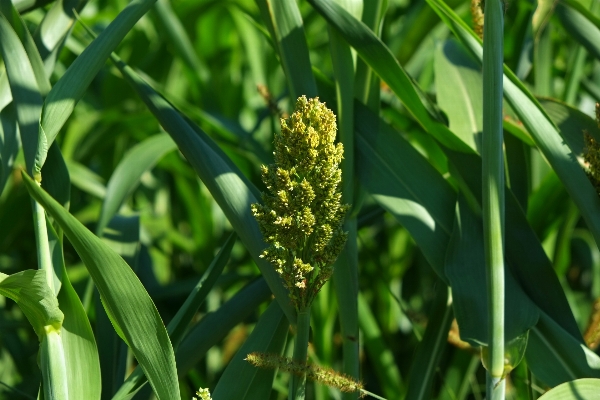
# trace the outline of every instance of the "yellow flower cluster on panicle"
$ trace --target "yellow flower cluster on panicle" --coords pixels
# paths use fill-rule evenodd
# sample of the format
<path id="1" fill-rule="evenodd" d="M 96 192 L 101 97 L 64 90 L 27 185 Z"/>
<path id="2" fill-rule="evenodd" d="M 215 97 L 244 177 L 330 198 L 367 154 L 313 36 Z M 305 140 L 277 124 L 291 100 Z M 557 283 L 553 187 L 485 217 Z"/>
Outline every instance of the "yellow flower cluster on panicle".
<path id="1" fill-rule="evenodd" d="M 212 398 L 208 389 L 204 388 L 199 388 L 197 392 L 196 390 L 196 396 L 200 396 L 198 398 L 194 397 L 193 396 L 192 400 L 212 400 Z"/>
<path id="2" fill-rule="evenodd" d="M 262 195 L 262 204 L 252 204 L 252 210 L 265 240 L 270 245 L 261 255 L 273 264 L 289 291 L 291 299 L 298 310 L 308 307 L 322 286 L 332 275 L 334 263 L 345 245 L 347 234 L 342 228 L 343 220 L 349 205 L 341 205 L 341 194 L 339 187 L 341 180 L 341 172 L 339 165 L 343 157 L 343 145 L 335 142 L 337 128 L 335 115 L 318 98 L 310 99 L 303 96 L 297 99 L 294 112 L 289 118 L 281 120 L 281 133 L 274 136 L 274 164 L 262 167 L 262 178 L 269 192 Z"/>
<path id="3" fill-rule="evenodd" d="M 586 131 L 584 134 L 585 147 L 583 157 L 588 166 L 587 173 L 588 177 L 600 196 L 600 145 L 596 139 Z M 596 119 L 599 129 L 600 127 L 600 103 L 596 103 Z"/>

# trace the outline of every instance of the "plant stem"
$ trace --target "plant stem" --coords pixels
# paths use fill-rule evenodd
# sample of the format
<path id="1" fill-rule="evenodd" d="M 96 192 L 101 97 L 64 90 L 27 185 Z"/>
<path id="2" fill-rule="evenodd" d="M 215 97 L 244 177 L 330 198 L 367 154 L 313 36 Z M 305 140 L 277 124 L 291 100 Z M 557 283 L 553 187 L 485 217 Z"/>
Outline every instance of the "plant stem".
<path id="1" fill-rule="evenodd" d="M 489 348 L 487 364 L 487 399 L 492 400 L 504 399 L 504 381 L 503 377 L 504 367 L 504 256 L 504 181 L 502 113 L 503 85 L 503 4 L 501 0 L 487 0 L 485 4 L 484 23 L 483 68 L 483 121 L 482 153 L 483 171 L 482 182 L 484 241 L 487 277 L 488 307 L 488 344 Z"/>
<path id="2" fill-rule="evenodd" d="M 297 317 L 297 329 L 294 346 L 293 360 L 303 364 L 307 364 L 307 352 L 309 339 L 310 323 L 310 306 L 305 309 L 298 312 Z M 290 387 L 288 399 L 291 400 L 302 400 L 305 398 L 306 374 L 298 375 L 293 374 L 291 378 L 290 383 Z"/>
<path id="3" fill-rule="evenodd" d="M 48 285 L 53 291 L 57 295 L 54 283 L 54 271 L 49 246 L 48 232 L 47 232 L 45 212 L 43 208 L 37 201 L 33 201 L 34 216 L 34 227 L 36 239 L 37 254 L 38 264 L 38 268 L 46 271 L 46 280 Z"/>

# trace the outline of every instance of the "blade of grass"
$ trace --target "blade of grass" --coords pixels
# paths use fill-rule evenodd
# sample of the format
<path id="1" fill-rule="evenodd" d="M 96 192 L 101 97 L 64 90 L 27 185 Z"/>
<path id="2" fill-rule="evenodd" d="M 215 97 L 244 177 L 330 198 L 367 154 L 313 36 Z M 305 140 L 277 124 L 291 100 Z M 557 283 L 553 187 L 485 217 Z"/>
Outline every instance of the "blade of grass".
<path id="1" fill-rule="evenodd" d="M 529 343 L 526 352 L 526 357 L 528 365 L 537 378 L 548 386 L 554 386 L 579 378 L 591 377 L 600 378 L 600 358 L 579 341 L 558 325 L 544 313 L 540 313 L 540 320 L 530 333 Z"/>
<path id="2" fill-rule="evenodd" d="M 206 66 L 200 60 L 196 54 L 194 47 L 183 26 L 180 20 L 171 7 L 169 0 L 157 0 L 155 6 L 156 14 L 164 29 L 167 38 L 175 49 L 176 53 L 193 72 L 197 75 L 199 82 L 204 82 L 208 79 L 209 73 Z"/>
<path id="3" fill-rule="evenodd" d="M 330 0 L 309 0 L 309 2 L 327 21 L 357 52 L 360 56 L 390 88 L 402 102 L 411 114 L 424 129 L 447 147 L 468 153 L 472 153 L 471 148 L 450 131 L 445 125 L 437 120 L 442 117 L 435 111 L 433 106 L 407 73 L 400 65 L 391 52 L 372 31 L 340 6 Z"/>
<path id="4" fill-rule="evenodd" d="M 129 67 L 113 55 L 113 60 L 128 82 L 135 90 L 164 128 L 171 136 L 220 206 L 242 241 L 246 246 L 262 273 L 282 308 L 291 321 L 295 321 L 295 311 L 289 301 L 288 293 L 271 264 L 259 256 L 266 247 L 256 221 L 250 211 L 250 205 L 257 202 L 259 196 L 258 191 L 242 174 L 218 147 L 201 129 L 181 115 L 175 108 L 149 86 Z"/>
<path id="5" fill-rule="evenodd" d="M 572 0 L 566 0 L 556 5 L 555 12 L 564 28 L 568 31 L 570 36 L 578 42 L 593 55 L 596 59 L 600 59 L 600 43 L 597 41 L 600 36 L 600 18 L 596 17 L 592 12 L 584 7 L 580 2 Z"/>
<path id="6" fill-rule="evenodd" d="M 83 52 L 70 66 L 63 76 L 58 80 L 46 98 L 40 122 L 40 131 L 45 134 L 48 145 L 52 143 L 79 101 L 98 72 L 102 67 L 112 52 L 140 18 L 153 6 L 155 0 L 132 0 L 121 12 Z"/>
<path id="7" fill-rule="evenodd" d="M 143 173 L 151 168 L 167 153 L 175 149 L 176 145 L 167 133 L 163 133 L 151 137 L 147 139 L 130 149 L 127 153 L 121 160 L 115 169 L 106 187 L 106 192 L 101 211 L 96 228 L 96 233 L 99 237 L 107 224 L 117 212 L 120 207 L 127 197 L 132 194 L 136 188 Z"/>
<path id="8" fill-rule="evenodd" d="M 358 300 L 358 306 L 359 310 L 358 314 L 360 327 L 363 337 L 365 348 L 374 367 L 377 372 L 378 382 L 381 387 L 383 393 L 387 399 L 404 398 L 402 392 L 406 390 L 398 367 L 394 359 L 394 355 L 390 348 L 384 340 L 382 333 L 375 316 L 371 310 L 363 294 L 359 291 Z"/>
<path id="9" fill-rule="evenodd" d="M 59 224 L 81 257 L 101 294 L 106 309 L 117 331 L 128 344 L 145 372 L 158 398 L 173 399 L 180 399 L 173 350 L 164 325 L 153 303 L 137 277 L 124 260 L 115 253 L 105 244 L 90 232 L 37 185 L 32 179 L 23 173 L 24 182 L 29 192 Z"/>
<path id="10" fill-rule="evenodd" d="M 312 98 L 317 96 L 317 89 L 314 77 L 312 73 L 302 18 L 296 0 L 257 0 L 256 2 L 259 7 L 263 20 L 267 26 L 279 54 L 281 63 L 286 76 L 291 99 L 294 100 L 303 95 Z"/>
<path id="11" fill-rule="evenodd" d="M 564 383 L 550 390 L 537 399 L 540 400 L 575 400 L 593 398 L 600 390 L 600 379 L 584 378 Z"/>
<path id="12" fill-rule="evenodd" d="M 505 97 L 533 138 L 536 144 L 561 180 L 573 200 L 580 210 L 597 243 L 600 243 L 600 217 L 600 201 L 586 175 L 573 155 L 573 151 L 565 142 L 558 129 L 538 102 L 508 68 L 504 66 L 504 89 Z M 464 45 L 478 60 L 482 60 L 481 45 L 479 40 L 460 18 L 442 2 L 435 0 L 427 0 L 429 3 L 449 26 Z"/>

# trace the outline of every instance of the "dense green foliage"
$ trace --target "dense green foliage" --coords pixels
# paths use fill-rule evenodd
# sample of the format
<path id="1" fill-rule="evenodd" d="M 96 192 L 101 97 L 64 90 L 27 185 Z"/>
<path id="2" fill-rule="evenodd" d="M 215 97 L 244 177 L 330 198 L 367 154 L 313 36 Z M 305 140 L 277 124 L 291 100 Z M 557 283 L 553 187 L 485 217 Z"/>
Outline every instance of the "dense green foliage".
<path id="1" fill-rule="evenodd" d="M 505 393 L 492 398 L 536 399 L 572 399 L 575 393 L 597 393 L 600 380 L 600 199 L 597 194 L 599 172 L 585 169 L 597 164 L 600 135 L 593 108 L 600 99 L 600 11 L 595 0 L 494 2 L 485 18 L 504 12 L 503 46 L 501 17 L 482 25 L 481 6 L 460 0 L 152 0 L 52 1 L 0 0 L 0 399 L 124 399 L 136 392 L 134 399 L 190 399 L 199 388 L 209 388 L 213 399 L 284 399 L 298 388 L 288 372 L 300 371 L 306 354 L 313 365 L 306 374 L 306 399 L 357 399 L 355 378 L 369 391 L 390 399 L 484 399 L 488 353 L 495 371 L 505 373 Z M 253 216 L 266 198 L 268 209 L 282 209 L 280 193 L 260 198 L 281 177 L 261 166 L 275 165 L 273 141 L 300 96 L 325 102 L 336 116 L 338 148 L 332 142 L 334 131 L 328 126 L 329 161 L 315 161 L 318 170 L 335 165 L 325 202 L 311 204 L 318 194 L 290 200 L 310 209 L 311 227 L 327 225 L 318 216 L 331 214 L 327 247 L 342 247 L 331 278 L 310 304 L 295 305 L 276 268 L 262 255 L 272 242 Z M 250 354 L 274 353 L 267 360 L 289 364 L 280 370 L 256 367 L 245 359 Z M 335 385 L 336 376 L 345 383 L 343 392 L 312 380 Z M 301 191 L 303 174 L 294 169 L 296 192 Z M 335 210 L 322 206 L 335 196 Z M 308 352 L 297 345 L 309 341 Z"/>

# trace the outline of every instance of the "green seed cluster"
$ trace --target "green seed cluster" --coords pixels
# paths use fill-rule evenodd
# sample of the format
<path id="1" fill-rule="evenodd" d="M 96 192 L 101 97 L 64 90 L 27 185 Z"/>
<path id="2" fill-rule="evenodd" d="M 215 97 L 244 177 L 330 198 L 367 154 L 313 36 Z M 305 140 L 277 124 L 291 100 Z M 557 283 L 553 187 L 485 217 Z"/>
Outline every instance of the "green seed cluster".
<path id="1" fill-rule="evenodd" d="M 254 352 L 247 355 L 246 360 L 256 367 L 266 369 L 277 369 L 300 376 L 306 374 L 306 378 L 320 383 L 330 387 L 334 387 L 343 392 L 351 393 L 354 392 L 360 392 L 361 397 L 366 395 L 362 383 L 357 381 L 346 375 L 340 373 L 328 368 L 324 368 L 313 364 L 305 364 L 277 354 Z"/>
<path id="2" fill-rule="evenodd" d="M 297 310 L 306 309 L 333 272 L 333 264 L 345 245 L 347 234 L 342 228 L 343 219 L 349 206 L 341 204 L 341 193 L 338 188 L 341 181 L 341 172 L 339 165 L 343 157 L 343 147 L 341 143 L 335 144 L 336 130 L 336 118 L 332 111 L 316 98 L 308 100 L 304 95 L 297 100 L 294 112 L 289 118 L 281 120 L 281 133 L 274 136 L 274 152 L 275 164 L 262 167 L 262 178 L 269 192 L 262 195 L 262 204 L 252 204 L 252 213 L 257 220 L 265 241 L 271 245 L 260 255 L 273 264 L 290 293 L 290 297 Z"/>
<path id="3" fill-rule="evenodd" d="M 585 145 L 583 157 L 585 162 L 588 164 L 587 174 L 589 179 L 595 188 L 598 194 L 600 195 L 600 145 L 588 132 L 584 132 L 584 137 Z M 600 104 L 596 103 L 596 120 L 600 129 Z"/>

